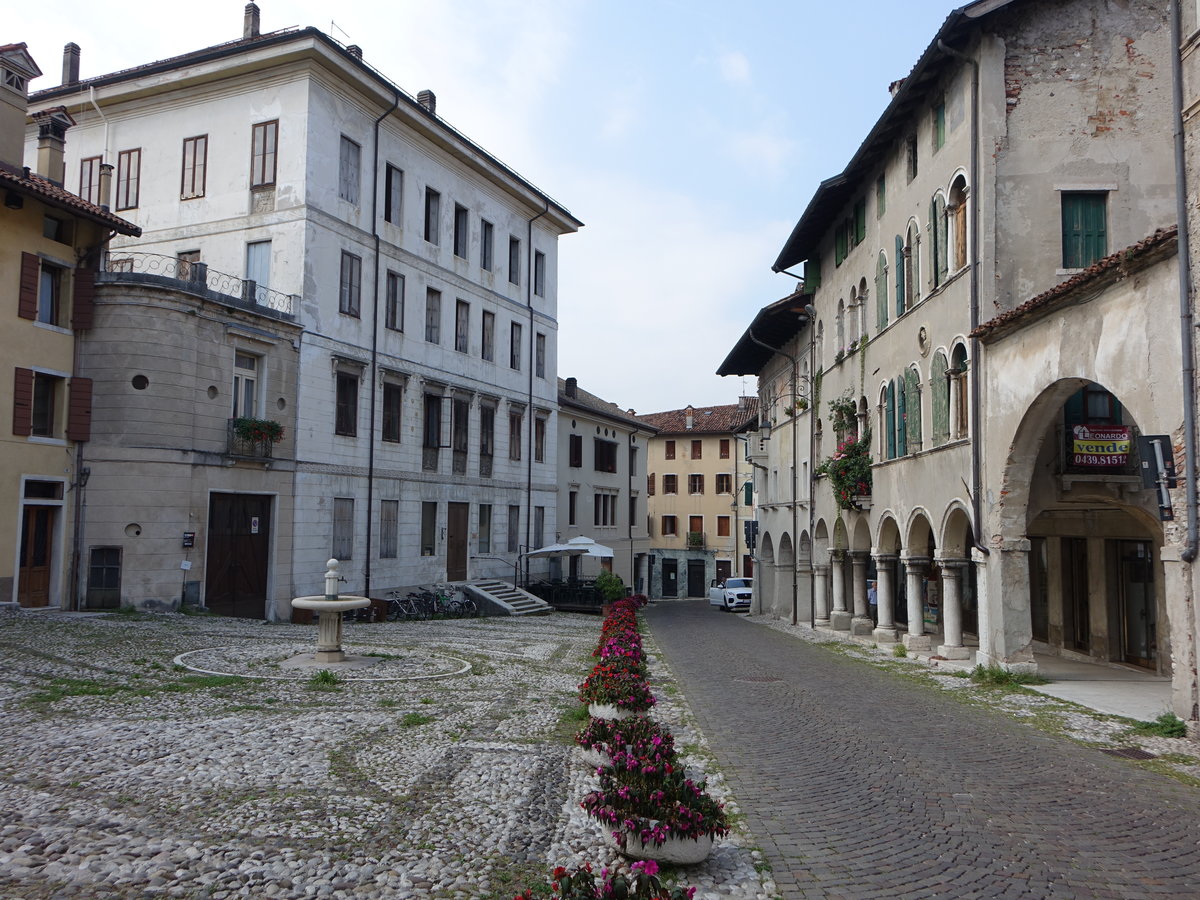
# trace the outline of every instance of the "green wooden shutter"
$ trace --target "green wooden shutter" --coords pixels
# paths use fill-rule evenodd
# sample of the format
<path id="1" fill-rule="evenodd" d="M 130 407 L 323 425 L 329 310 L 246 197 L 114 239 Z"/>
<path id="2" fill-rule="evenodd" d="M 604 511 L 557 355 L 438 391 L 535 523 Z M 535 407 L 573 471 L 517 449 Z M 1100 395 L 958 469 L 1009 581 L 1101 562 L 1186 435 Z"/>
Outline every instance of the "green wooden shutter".
<path id="1" fill-rule="evenodd" d="M 877 331 L 881 331 L 888 325 L 888 311 L 887 270 L 885 255 L 881 252 L 877 261 L 877 270 L 875 280 L 875 291 L 877 306 Z"/>
<path id="2" fill-rule="evenodd" d="M 1103 192 L 1062 193 L 1062 240 L 1064 268 L 1085 268 L 1107 255 L 1106 210 L 1107 194 Z"/>
<path id="3" fill-rule="evenodd" d="M 896 458 L 896 395 L 894 382 L 889 382 L 886 389 L 885 410 L 886 445 L 887 459 Z"/>
<path id="4" fill-rule="evenodd" d="M 897 234 L 895 238 L 895 258 L 894 267 L 896 279 L 895 286 L 896 317 L 901 317 L 905 311 L 905 297 L 904 246 L 903 238 Z"/>
<path id="5" fill-rule="evenodd" d="M 806 290 L 811 291 L 821 286 L 821 276 L 820 259 L 818 255 L 805 261 L 805 278 L 804 285 Z"/>
<path id="6" fill-rule="evenodd" d="M 934 276 L 935 284 L 942 285 L 948 274 L 948 223 L 944 199 L 940 194 L 934 198 L 932 210 L 933 214 L 934 252 Z"/>
<path id="7" fill-rule="evenodd" d="M 906 443 L 912 452 L 919 452 L 922 444 L 922 426 L 919 383 L 919 374 L 916 369 L 909 368 L 905 373 Z"/>
<path id="8" fill-rule="evenodd" d="M 841 224 L 835 228 L 835 266 L 840 266 L 846 257 L 847 253 L 847 229 Z"/>
<path id="9" fill-rule="evenodd" d="M 866 235 L 866 198 L 860 200 L 855 204 L 854 211 L 854 243 L 857 244 L 864 242 Z"/>
<path id="10" fill-rule="evenodd" d="M 946 376 L 948 366 L 944 354 L 939 351 L 935 356 L 931 367 L 932 415 L 932 437 L 933 445 L 937 446 L 947 442 L 949 435 L 949 382 Z"/>
<path id="11" fill-rule="evenodd" d="M 908 454 L 907 441 L 907 400 L 904 375 L 897 379 L 896 402 L 897 409 L 896 418 L 896 450 L 897 456 L 904 456 Z"/>
<path id="12" fill-rule="evenodd" d="M 743 505 L 748 507 L 752 505 L 753 501 L 753 481 L 747 481 L 743 486 Z"/>

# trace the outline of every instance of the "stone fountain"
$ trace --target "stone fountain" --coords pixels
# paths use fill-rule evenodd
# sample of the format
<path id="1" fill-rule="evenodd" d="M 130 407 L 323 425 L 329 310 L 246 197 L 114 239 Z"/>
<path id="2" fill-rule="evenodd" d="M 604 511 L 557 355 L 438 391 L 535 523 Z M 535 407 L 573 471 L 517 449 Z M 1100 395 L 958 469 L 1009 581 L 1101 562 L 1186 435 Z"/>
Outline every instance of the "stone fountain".
<path id="1" fill-rule="evenodd" d="M 312 610 L 318 613 L 318 640 L 315 654 L 305 654 L 292 660 L 293 665 L 314 664 L 363 664 L 363 657 L 347 657 L 342 647 L 343 627 L 343 612 L 370 606 L 370 600 L 363 596 L 338 596 L 339 564 L 338 559 L 328 559 L 325 577 L 325 595 L 299 597 L 292 600 L 293 607 Z"/>

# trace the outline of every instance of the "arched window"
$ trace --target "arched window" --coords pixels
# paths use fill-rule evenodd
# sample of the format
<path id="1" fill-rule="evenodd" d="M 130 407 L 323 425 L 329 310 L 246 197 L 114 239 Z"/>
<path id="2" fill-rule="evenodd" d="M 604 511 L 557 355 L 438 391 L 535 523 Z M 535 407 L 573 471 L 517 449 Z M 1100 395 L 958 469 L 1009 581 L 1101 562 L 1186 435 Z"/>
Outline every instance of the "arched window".
<path id="1" fill-rule="evenodd" d="M 817 327 L 815 345 L 816 357 L 814 363 L 816 372 L 823 372 L 824 346 L 824 337 L 823 320 L 817 322 Z"/>
<path id="2" fill-rule="evenodd" d="M 861 438 L 869 431 L 869 410 L 866 396 L 860 396 L 857 409 L 856 436 L 856 440 Z"/>
<path id="3" fill-rule="evenodd" d="M 858 318 L 859 312 L 858 307 L 860 301 L 858 295 L 857 288 L 852 286 L 850 293 L 850 300 L 847 309 L 848 317 L 847 325 L 848 339 L 850 344 L 856 343 L 859 335 L 858 322 Z"/>
<path id="4" fill-rule="evenodd" d="M 910 309 L 919 302 L 921 296 L 919 270 L 919 226 L 915 221 L 909 224 L 904 248 L 905 260 L 905 283 L 907 304 Z"/>
<path id="5" fill-rule="evenodd" d="M 894 413 L 889 400 L 889 384 L 881 385 L 879 394 L 877 412 L 877 424 L 875 432 L 877 440 L 877 457 L 881 459 L 891 458 L 888 449 L 891 442 L 890 431 L 888 424 L 888 416 L 891 415 L 894 419 Z"/>
<path id="6" fill-rule="evenodd" d="M 907 439 L 907 400 L 904 375 L 902 373 L 896 382 L 896 407 L 895 430 L 895 440 L 896 454 L 899 458 L 908 454 Z"/>
<path id="7" fill-rule="evenodd" d="M 897 318 L 903 315 L 907 308 L 906 271 L 905 245 L 904 240 L 901 236 L 895 235 L 895 314 Z"/>
<path id="8" fill-rule="evenodd" d="M 969 416 L 968 395 L 968 363 L 965 344 L 959 343 L 953 349 L 951 359 L 952 394 L 951 399 L 951 433 L 956 440 L 968 437 Z"/>
<path id="9" fill-rule="evenodd" d="M 934 288 L 944 283 L 948 274 L 948 228 L 945 199 L 940 192 L 932 200 L 930 209 L 931 219 L 931 233 L 933 245 L 931 249 L 931 271 Z"/>
<path id="10" fill-rule="evenodd" d="M 947 376 L 948 366 L 944 351 L 938 350 L 932 361 L 930 381 L 932 416 L 932 444 L 938 447 L 949 439 L 950 429 L 950 382 Z"/>
<path id="11" fill-rule="evenodd" d="M 947 208 L 948 216 L 953 219 L 953 270 L 957 271 L 967 265 L 968 240 L 967 219 L 967 199 L 968 191 L 964 177 L 960 174 L 952 184 L 950 192 L 950 201 Z"/>
<path id="12" fill-rule="evenodd" d="M 905 424 L 907 451 L 913 453 L 921 452 L 922 447 L 922 424 L 920 394 L 920 373 L 915 365 L 905 371 L 904 382 L 905 408 L 906 413 Z"/>
<path id="13" fill-rule="evenodd" d="M 869 296 L 868 286 L 865 277 L 860 278 L 858 290 L 858 305 L 856 311 L 856 332 L 858 337 L 863 338 L 867 338 L 868 330 L 867 303 Z"/>
<path id="14" fill-rule="evenodd" d="M 875 287 L 877 322 L 877 333 L 887 328 L 888 320 L 887 260 L 885 251 L 880 251 L 877 260 Z"/>
<path id="15" fill-rule="evenodd" d="M 889 381 L 886 388 L 885 428 L 886 434 L 886 455 L 888 459 L 894 459 L 898 456 L 897 430 L 896 425 L 898 412 L 897 407 L 897 398 L 895 382 Z"/>
<path id="16" fill-rule="evenodd" d="M 843 299 L 839 299 L 838 304 L 836 318 L 836 332 L 837 354 L 843 354 L 846 346 L 845 333 L 845 303 Z"/>

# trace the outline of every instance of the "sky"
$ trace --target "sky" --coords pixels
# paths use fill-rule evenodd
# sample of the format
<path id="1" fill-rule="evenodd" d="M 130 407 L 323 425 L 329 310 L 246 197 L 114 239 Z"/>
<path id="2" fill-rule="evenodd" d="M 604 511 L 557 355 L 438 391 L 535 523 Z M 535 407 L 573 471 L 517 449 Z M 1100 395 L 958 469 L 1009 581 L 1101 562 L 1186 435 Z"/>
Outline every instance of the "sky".
<path id="1" fill-rule="evenodd" d="M 439 115 L 571 211 L 586 225 L 558 242 L 558 375 L 577 378 L 581 388 L 637 413 L 726 404 L 757 391 L 754 377 L 718 377 L 716 370 L 760 308 L 790 293 L 796 280 L 770 268 L 820 181 L 840 173 L 887 104 L 889 83 L 907 74 L 958 0 L 823 2 L 804 0 L 353 0 L 344 4 L 301 0 L 259 0 L 262 32 L 310 24 L 362 49 L 364 59 L 410 94 L 433 89 Z M 62 1 L 12 20 L 0 43 L 24 41 L 44 72 L 31 91 L 59 84 L 62 48 L 69 40 L 81 46 L 81 77 L 88 78 L 240 38 L 245 0 L 207 0 L 190 14 L 163 0 Z"/>

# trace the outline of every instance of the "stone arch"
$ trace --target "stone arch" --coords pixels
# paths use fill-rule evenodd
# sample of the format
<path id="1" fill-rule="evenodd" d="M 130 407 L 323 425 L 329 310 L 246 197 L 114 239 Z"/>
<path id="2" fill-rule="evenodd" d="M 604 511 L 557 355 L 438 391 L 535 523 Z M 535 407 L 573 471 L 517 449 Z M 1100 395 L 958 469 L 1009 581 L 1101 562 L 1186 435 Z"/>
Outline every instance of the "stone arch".
<path id="1" fill-rule="evenodd" d="M 974 543 L 974 539 L 969 510 L 963 501 L 955 500 L 948 507 L 943 518 L 940 530 L 941 538 L 940 542 L 944 553 L 964 558 L 969 557 L 971 548 Z"/>
<path id="2" fill-rule="evenodd" d="M 931 556 L 936 548 L 935 533 L 930 523 L 930 518 L 926 510 L 922 507 L 917 507 L 911 513 L 905 530 L 904 549 L 909 555 L 926 557 Z"/>
<path id="3" fill-rule="evenodd" d="M 827 564 L 829 560 L 830 542 L 827 524 L 823 518 L 817 521 L 814 528 L 814 540 L 813 542 L 814 562 L 818 564 Z"/>
<path id="4" fill-rule="evenodd" d="M 864 515 L 858 515 L 852 527 L 851 537 L 849 549 L 856 551 L 869 552 L 872 546 L 870 528 L 868 517 Z"/>
<path id="5" fill-rule="evenodd" d="M 760 614 L 769 604 L 769 599 L 773 596 L 776 577 L 774 539 L 770 532 L 764 532 L 760 538 L 759 545 L 758 566 L 755 576 L 754 604 Z"/>
<path id="6" fill-rule="evenodd" d="M 875 546 L 878 552 L 896 554 L 900 552 L 902 545 L 900 528 L 894 516 L 888 512 L 881 516 Z"/>
<path id="7" fill-rule="evenodd" d="M 849 540 L 847 530 L 844 519 L 839 516 L 834 522 L 833 543 L 831 549 L 836 550 L 845 550 L 849 548 Z"/>

